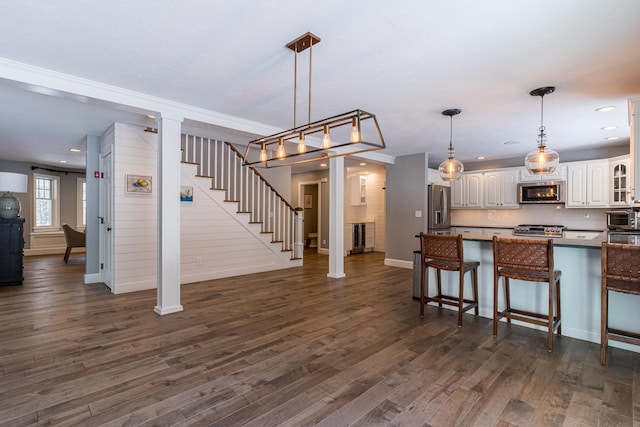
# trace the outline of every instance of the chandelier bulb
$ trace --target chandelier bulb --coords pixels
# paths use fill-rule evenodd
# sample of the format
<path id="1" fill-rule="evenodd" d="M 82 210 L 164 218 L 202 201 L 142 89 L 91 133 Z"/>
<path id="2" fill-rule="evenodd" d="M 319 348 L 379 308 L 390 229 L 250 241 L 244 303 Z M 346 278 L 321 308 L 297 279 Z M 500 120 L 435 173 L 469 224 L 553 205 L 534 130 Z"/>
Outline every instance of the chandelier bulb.
<path id="1" fill-rule="evenodd" d="M 360 141 L 360 130 L 358 125 L 358 121 L 356 117 L 355 116 L 352 120 L 352 122 L 351 143 L 359 143 Z"/>
<path id="2" fill-rule="evenodd" d="M 259 162 L 266 162 L 268 159 L 267 151 L 266 149 L 266 145 L 262 143 L 261 147 L 259 160 L 261 161 Z"/>
<path id="3" fill-rule="evenodd" d="M 306 153 L 305 135 L 304 132 L 300 132 L 299 142 L 298 143 L 297 147 L 297 151 L 299 154 L 303 154 Z"/>
<path id="4" fill-rule="evenodd" d="M 322 145 L 323 149 L 327 149 L 331 148 L 331 143 L 329 127 L 330 126 L 326 125 L 325 124 L 323 132 Z"/>
<path id="5" fill-rule="evenodd" d="M 276 154 L 276 157 L 279 159 L 286 157 L 286 152 L 284 146 L 284 139 L 282 138 L 280 138 Z"/>

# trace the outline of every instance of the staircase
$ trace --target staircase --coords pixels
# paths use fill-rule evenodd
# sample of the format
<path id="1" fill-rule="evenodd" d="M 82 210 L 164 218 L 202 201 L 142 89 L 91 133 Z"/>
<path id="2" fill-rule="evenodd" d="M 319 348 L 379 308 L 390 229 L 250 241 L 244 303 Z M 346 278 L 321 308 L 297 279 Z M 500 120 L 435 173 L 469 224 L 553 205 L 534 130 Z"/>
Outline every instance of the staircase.
<path id="1" fill-rule="evenodd" d="M 289 267 L 302 265 L 303 247 L 302 224 L 302 212 L 292 207 L 264 178 L 259 172 L 252 167 L 243 165 L 242 155 L 230 143 L 197 136 L 183 134 L 181 139 L 182 163 L 195 165 L 195 175 L 191 181 L 196 185 L 208 188 L 211 193 L 210 198 L 231 215 L 235 215 L 260 242 L 265 242 L 278 248 L 280 255 L 290 261 Z M 207 184 L 197 184 L 203 181 Z"/>

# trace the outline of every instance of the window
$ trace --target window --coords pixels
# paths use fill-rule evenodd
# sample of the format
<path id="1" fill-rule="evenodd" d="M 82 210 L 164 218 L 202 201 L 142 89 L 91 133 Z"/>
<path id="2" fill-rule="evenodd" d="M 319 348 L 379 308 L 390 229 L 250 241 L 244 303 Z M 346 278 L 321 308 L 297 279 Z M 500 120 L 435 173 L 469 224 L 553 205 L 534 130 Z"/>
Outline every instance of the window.
<path id="1" fill-rule="evenodd" d="M 34 174 L 34 200 L 35 212 L 34 229 L 44 230 L 55 229 L 59 229 L 59 177 L 39 174 Z"/>
<path id="2" fill-rule="evenodd" d="M 77 220 L 77 228 L 81 228 L 86 227 L 86 178 L 77 178 L 77 187 L 76 191 L 77 199 L 76 203 L 77 209 L 76 216 Z"/>

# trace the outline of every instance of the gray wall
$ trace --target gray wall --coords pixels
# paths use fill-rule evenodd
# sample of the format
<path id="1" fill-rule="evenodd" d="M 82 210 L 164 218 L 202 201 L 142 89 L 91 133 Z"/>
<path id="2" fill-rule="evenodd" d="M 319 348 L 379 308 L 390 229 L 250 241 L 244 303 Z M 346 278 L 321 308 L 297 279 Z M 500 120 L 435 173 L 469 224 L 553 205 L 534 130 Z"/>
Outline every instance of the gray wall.
<path id="1" fill-rule="evenodd" d="M 426 231 L 426 209 L 427 205 L 426 194 L 428 153 L 420 153 L 415 155 L 396 157 L 394 164 L 386 166 L 386 244 L 385 255 L 386 259 L 402 260 L 412 262 L 413 258 L 413 250 L 420 250 L 419 241 L 415 236 L 422 231 Z M 415 215 L 415 211 L 421 211 L 422 216 L 417 219 Z"/>

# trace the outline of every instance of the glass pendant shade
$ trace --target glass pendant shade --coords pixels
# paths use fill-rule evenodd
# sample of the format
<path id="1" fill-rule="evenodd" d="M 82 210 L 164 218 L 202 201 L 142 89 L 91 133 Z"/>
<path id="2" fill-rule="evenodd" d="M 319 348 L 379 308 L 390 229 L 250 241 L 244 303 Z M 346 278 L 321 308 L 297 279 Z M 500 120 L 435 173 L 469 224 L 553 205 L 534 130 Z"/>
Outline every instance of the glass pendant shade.
<path id="1" fill-rule="evenodd" d="M 460 179 L 464 170 L 464 166 L 461 162 L 454 158 L 454 151 L 451 147 L 449 150 L 449 155 L 448 159 L 444 161 L 440 164 L 438 168 L 438 172 L 442 180 L 447 181 L 452 181 Z"/>
<path id="2" fill-rule="evenodd" d="M 452 123 L 453 116 L 460 114 L 461 110 L 459 109 L 449 109 L 442 112 L 443 115 L 450 117 L 450 142 L 448 150 L 448 158 L 439 165 L 438 170 L 441 179 L 445 181 L 452 181 L 460 179 L 464 170 L 464 165 L 455 158 L 455 152 L 452 145 L 452 132 L 453 128 Z"/>
<path id="3" fill-rule="evenodd" d="M 527 154 L 525 158 L 525 165 L 531 174 L 550 174 L 554 172 L 559 163 L 559 154 L 555 151 L 550 149 L 543 145 Z"/>
<path id="4" fill-rule="evenodd" d="M 544 96 L 555 91 L 555 87 L 549 87 L 543 87 L 530 91 L 530 96 L 540 96 L 541 100 L 541 123 L 537 140 L 538 147 L 530 152 L 525 157 L 525 166 L 530 173 L 535 175 L 552 174 L 559 164 L 559 153 L 546 147 L 547 138 L 545 133 L 544 120 Z"/>

